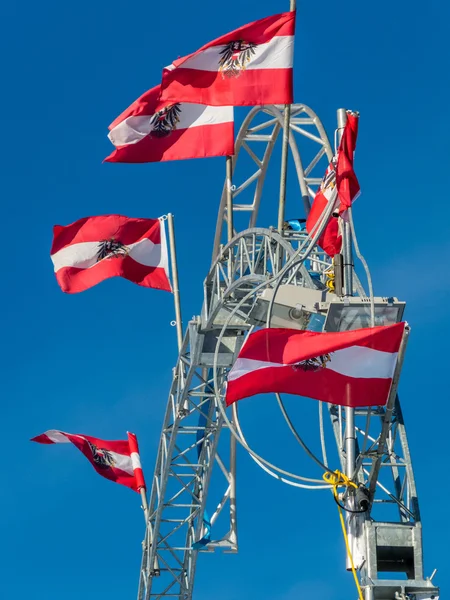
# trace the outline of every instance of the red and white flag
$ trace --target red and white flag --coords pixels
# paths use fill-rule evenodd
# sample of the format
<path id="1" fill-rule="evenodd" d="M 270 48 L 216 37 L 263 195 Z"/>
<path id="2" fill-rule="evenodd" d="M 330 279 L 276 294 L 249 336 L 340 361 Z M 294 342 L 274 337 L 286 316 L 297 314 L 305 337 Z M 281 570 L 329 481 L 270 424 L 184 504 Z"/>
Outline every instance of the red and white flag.
<path id="1" fill-rule="evenodd" d="M 338 216 L 347 210 L 360 193 L 360 187 L 353 166 L 358 128 L 359 115 L 349 112 L 347 114 L 347 120 L 338 150 L 328 167 L 326 171 L 320 187 L 315 197 L 306 222 L 306 230 L 311 233 L 325 210 L 331 198 L 336 195 L 335 209 L 317 242 L 317 243 L 329 256 L 333 257 L 341 251 L 342 245 L 342 238 L 339 225 Z"/>
<path id="2" fill-rule="evenodd" d="M 285 329 L 262 329 L 249 336 L 228 376 L 226 399 L 227 406 L 243 398 L 262 393 L 276 392 L 305 396 L 329 403 L 351 407 L 384 405 L 387 400 L 405 327 L 404 322 L 393 325 L 333 333 L 323 333 Z"/>
<path id="3" fill-rule="evenodd" d="M 205 104 L 212 106 L 246 106 L 270 104 L 289 104 L 293 102 L 293 55 L 295 24 L 295 12 L 289 12 L 268 17 L 246 25 L 207 44 L 194 53 L 176 60 L 163 71 L 161 100 L 167 102 L 185 102 Z"/>
<path id="4" fill-rule="evenodd" d="M 67 226 L 55 225 L 51 254 L 57 281 L 63 291 L 67 293 L 76 293 L 84 291 L 106 279 L 117 276 L 125 278 L 139 285 L 172 292 L 168 272 L 168 257 L 164 223 L 159 219 L 148 219 L 128 218 L 118 214 L 83 218 Z"/>
<path id="5" fill-rule="evenodd" d="M 230 155 L 234 154 L 234 123 L 233 106 L 207 106 L 198 104 L 174 103 L 161 103 L 158 99 L 160 92 L 160 86 L 156 86 L 145 93 L 128 108 L 109 126 L 110 132 L 108 137 L 116 148 L 103 162 L 142 163 Z"/>
<path id="6" fill-rule="evenodd" d="M 314 236 L 314 227 L 321 217 L 331 199 L 336 196 L 336 173 L 333 164 L 329 164 L 319 189 L 316 194 L 310 211 L 306 221 L 306 231 Z M 341 251 L 342 245 L 342 237 L 339 231 L 338 217 L 334 214 L 332 214 L 321 235 L 316 242 L 329 256 L 333 257 Z"/>
<path id="7" fill-rule="evenodd" d="M 338 191 L 340 205 L 339 210 L 340 215 L 349 208 L 360 193 L 360 186 L 354 170 L 354 155 L 358 133 L 359 115 L 348 111 L 347 114 L 347 120 L 338 150 L 336 164 L 336 183 Z"/>
<path id="8" fill-rule="evenodd" d="M 145 482 L 141 465 L 137 440 L 134 434 L 128 432 L 128 440 L 120 441 L 107 441 L 85 435 L 71 434 L 56 430 L 50 430 L 31 439 L 31 441 L 43 444 L 72 443 L 84 454 L 97 472 L 105 478 L 130 488 L 138 492 L 141 488 L 145 488 Z"/>

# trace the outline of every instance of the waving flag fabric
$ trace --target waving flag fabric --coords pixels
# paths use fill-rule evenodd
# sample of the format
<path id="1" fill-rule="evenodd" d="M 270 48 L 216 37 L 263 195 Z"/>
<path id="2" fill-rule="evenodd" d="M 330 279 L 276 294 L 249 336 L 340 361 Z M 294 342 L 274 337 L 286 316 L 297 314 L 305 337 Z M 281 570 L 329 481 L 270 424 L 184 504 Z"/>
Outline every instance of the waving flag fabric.
<path id="1" fill-rule="evenodd" d="M 229 374 L 226 396 L 227 406 L 243 398 L 262 393 L 274 392 L 300 395 L 339 405 L 354 407 L 384 405 L 387 400 L 405 325 L 399 324 L 334 333 L 323 333 L 285 329 L 262 329 L 249 336 Z"/>
<path id="2" fill-rule="evenodd" d="M 161 100 L 169 102 L 183 102 L 198 103 L 213 106 L 242 106 L 272 104 L 289 104 L 293 102 L 293 53 L 295 22 L 295 12 L 289 12 L 268 17 L 244 26 L 207 44 L 194 53 L 178 59 L 163 71 Z"/>
<path id="3" fill-rule="evenodd" d="M 233 108 L 229 106 L 206 106 L 198 104 L 174 103 L 159 103 L 160 86 L 156 86 L 145 93 L 127 109 L 109 126 L 110 132 L 108 136 L 116 148 L 111 155 L 106 158 L 104 162 L 142 163 L 230 155 L 234 154 L 234 123 Z"/>
<path id="4" fill-rule="evenodd" d="M 327 207 L 328 203 L 335 193 L 336 185 L 336 173 L 333 164 L 329 164 L 319 189 L 315 197 L 309 214 L 306 223 L 306 230 L 310 234 L 314 227 Z M 317 243 L 329 256 L 333 257 L 340 252 L 342 245 L 342 237 L 339 231 L 338 217 L 333 213 L 329 220 L 317 242 Z"/>
<path id="5" fill-rule="evenodd" d="M 171 291 L 168 273 L 168 258 L 164 224 L 160 219 L 145 219 L 129 218 L 119 215 L 107 215 L 83 218 L 67 226 L 55 225 L 51 255 L 58 284 L 64 292 L 75 293 L 83 291 L 110 277 L 120 276 L 142 286 Z"/>
<path id="6" fill-rule="evenodd" d="M 71 434 L 56 430 L 50 430 L 30 440 L 38 443 L 45 444 L 72 443 L 84 454 L 97 472 L 105 478 L 130 488 L 137 492 L 142 488 L 146 487 L 140 460 L 137 439 L 134 434 L 128 432 L 128 441 L 107 441 L 85 435 Z"/>
<path id="7" fill-rule="evenodd" d="M 347 120 L 341 140 L 338 151 L 336 163 L 336 183 L 338 190 L 340 205 L 339 212 L 340 214 L 347 210 L 352 204 L 352 202 L 360 195 L 360 188 L 358 180 L 354 171 L 354 155 L 358 131 L 359 115 L 348 111 L 347 116 Z"/>
<path id="8" fill-rule="evenodd" d="M 330 199 L 337 188 L 336 211 L 331 216 L 317 243 L 329 256 L 333 257 L 341 251 L 342 245 L 342 239 L 339 226 L 338 215 L 347 210 L 360 193 L 360 187 L 353 166 L 358 128 L 359 115 L 347 112 L 347 120 L 338 150 L 327 169 L 319 189 L 316 195 L 306 222 L 306 229 L 310 234 L 326 208 Z"/>

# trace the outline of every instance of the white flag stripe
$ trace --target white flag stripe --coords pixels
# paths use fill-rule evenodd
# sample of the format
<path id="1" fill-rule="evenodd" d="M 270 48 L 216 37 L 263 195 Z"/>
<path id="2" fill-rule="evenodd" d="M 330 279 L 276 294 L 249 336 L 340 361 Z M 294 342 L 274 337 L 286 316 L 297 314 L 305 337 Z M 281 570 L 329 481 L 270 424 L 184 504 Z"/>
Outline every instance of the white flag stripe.
<path id="1" fill-rule="evenodd" d="M 62 432 L 55 430 L 47 430 L 44 435 L 46 435 L 52 442 L 57 443 L 71 443 L 70 439 L 65 436 Z"/>
<path id="2" fill-rule="evenodd" d="M 130 456 L 131 458 L 132 468 L 135 469 L 142 469 L 142 467 L 139 454 L 135 452 L 132 452 Z"/>
<path id="3" fill-rule="evenodd" d="M 180 130 L 195 127 L 233 122 L 233 106 L 214 107 L 196 104 L 182 103 L 180 106 L 180 119 L 175 129 Z M 140 115 L 138 116 L 131 116 L 127 118 L 110 131 L 108 137 L 113 144 L 117 147 L 137 143 L 147 136 L 153 130 L 152 115 Z"/>
<path id="4" fill-rule="evenodd" d="M 160 239 L 161 243 L 160 248 L 160 252 L 159 267 L 164 269 L 170 286 L 171 286 L 170 280 L 169 265 L 169 259 L 168 255 L 166 233 L 165 218 L 159 218 L 160 228 Z"/>
<path id="5" fill-rule="evenodd" d="M 392 379 L 397 358 L 397 353 L 390 353 L 359 346 L 353 346 L 336 351 L 331 354 L 331 360 L 326 365 L 326 369 L 340 374 L 347 377 L 366 379 L 378 378 L 383 379 Z M 228 376 L 229 381 L 235 380 L 253 371 L 271 367 L 278 368 L 292 365 L 286 364 L 274 363 L 244 358 L 238 358 Z"/>
<path id="6" fill-rule="evenodd" d="M 126 455 L 119 454 L 113 451 L 108 450 L 109 453 L 114 461 L 113 467 L 122 470 L 130 475 L 134 475 L 133 464 L 136 459 L 132 457 L 135 454 L 140 465 L 139 457 L 136 453 L 132 453 L 131 457 Z M 44 433 L 49 439 L 55 443 L 72 443 L 70 439 L 60 431 L 54 430 L 49 430 Z M 75 434 L 71 434 L 71 436 L 86 440 L 83 436 Z"/>
<path id="7" fill-rule="evenodd" d="M 99 242 L 84 242 L 69 245 L 63 248 L 51 256 L 54 266 L 55 273 L 64 267 L 74 267 L 82 269 L 87 269 L 97 264 L 97 255 L 99 247 Z M 165 268 L 167 273 L 167 256 L 161 256 L 161 249 L 163 245 L 155 245 L 151 240 L 144 238 L 143 240 L 127 246 L 130 249 L 129 254 L 135 261 L 150 267 L 161 267 Z M 163 228 L 161 225 L 161 237 Z"/>
<path id="8" fill-rule="evenodd" d="M 131 456 L 122 455 L 112 451 L 108 451 L 114 461 L 113 467 L 121 470 L 133 476 L 134 473 Z"/>
<path id="9" fill-rule="evenodd" d="M 274 69 L 287 69 L 293 67 L 293 58 L 294 36 L 275 36 L 269 42 L 257 45 L 251 59 L 245 70 Z M 217 45 L 209 48 L 188 59 L 177 68 L 185 68 L 206 71 L 219 71 L 220 52 L 227 46 L 223 45 Z M 172 71 L 172 66 L 167 68 Z"/>

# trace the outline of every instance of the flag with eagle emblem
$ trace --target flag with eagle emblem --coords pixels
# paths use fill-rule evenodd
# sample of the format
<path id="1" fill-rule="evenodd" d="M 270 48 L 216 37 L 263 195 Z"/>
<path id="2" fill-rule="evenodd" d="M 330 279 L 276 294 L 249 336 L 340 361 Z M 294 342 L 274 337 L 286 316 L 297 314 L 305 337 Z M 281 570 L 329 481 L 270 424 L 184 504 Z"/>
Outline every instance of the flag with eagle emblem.
<path id="1" fill-rule="evenodd" d="M 347 120 L 338 150 L 329 165 L 316 195 L 306 222 L 306 230 L 311 233 L 325 210 L 331 198 L 335 196 L 335 209 L 323 231 L 317 243 L 329 256 L 333 257 L 341 251 L 342 245 L 342 237 L 340 231 L 338 216 L 347 210 L 360 193 L 360 189 L 353 165 L 358 129 L 359 116 L 355 113 L 347 111 Z"/>
<path id="2" fill-rule="evenodd" d="M 54 236 L 51 251 L 51 256 L 57 281 L 63 291 L 67 293 L 76 293 L 84 291 L 106 279 L 117 276 L 122 277 L 141 286 L 171 291 L 168 268 L 168 256 L 165 229 L 162 219 L 148 219 L 130 218 L 120 215 L 106 215 L 83 218 L 67 226 L 56 225 L 53 230 Z"/>
<path id="3" fill-rule="evenodd" d="M 384 405 L 387 401 L 406 323 L 398 323 L 393 325 L 327 333 L 274 328 L 262 329 L 249 335 L 229 373 L 226 394 L 226 404 L 230 405 L 240 399 L 263 393 L 276 392 L 304 396 L 333 404 L 352 407 Z"/>
<path id="4" fill-rule="evenodd" d="M 295 24 L 295 12 L 288 12 L 268 17 L 246 25 L 207 44 L 192 54 L 176 60 L 163 71 L 160 100 L 166 102 L 182 102 L 206 104 L 212 106 L 249 106 L 269 104 L 291 104 L 293 100 L 293 55 Z"/>
<path id="5" fill-rule="evenodd" d="M 50 430 L 31 439 L 31 441 L 43 444 L 71 443 L 83 453 L 98 473 L 108 479 L 139 492 L 141 488 L 145 488 L 145 482 L 141 465 L 136 435 L 128 432 L 128 440 L 120 441 L 107 441 L 85 435 L 71 434 L 56 430 Z"/>
<path id="6" fill-rule="evenodd" d="M 175 103 L 161 103 L 158 99 L 160 92 L 160 86 L 156 86 L 145 93 L 126 109 L 109 127 L 110 131 L 108 137 L 116 148 L 111 155 L 106 158 L 104 162 L 141 163 L 232 155 L 234 151 L 234 122 L 233 107 L 229 106 L 214 107 L 197 104 Z"/>

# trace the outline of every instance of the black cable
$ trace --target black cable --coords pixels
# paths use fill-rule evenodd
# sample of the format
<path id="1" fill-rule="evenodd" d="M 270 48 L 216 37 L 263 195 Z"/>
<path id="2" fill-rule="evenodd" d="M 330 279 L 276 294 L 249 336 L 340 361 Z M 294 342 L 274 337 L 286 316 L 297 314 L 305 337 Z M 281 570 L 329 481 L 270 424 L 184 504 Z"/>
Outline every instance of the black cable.
<path id="1" fill-rule="evenodd" d="M 339 502 L 335 494 L 333 494 L 333 497 L 337 505 L 343 510 L 349 513 L 356 514 L 361 514 L 367 512 L 367 508 L 366 510 L 354 510 L 346 508 L 346 507 Z"/>

